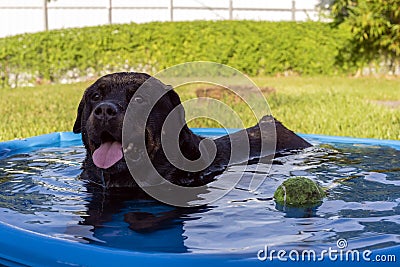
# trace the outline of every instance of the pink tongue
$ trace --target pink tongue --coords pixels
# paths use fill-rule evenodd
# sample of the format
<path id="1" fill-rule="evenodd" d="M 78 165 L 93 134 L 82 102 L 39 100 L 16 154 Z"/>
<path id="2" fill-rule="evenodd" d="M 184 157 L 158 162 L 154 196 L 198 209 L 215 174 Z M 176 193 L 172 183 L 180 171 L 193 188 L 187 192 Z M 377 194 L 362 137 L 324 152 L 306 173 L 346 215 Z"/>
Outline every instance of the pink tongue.
<path id="1" fill-rule="evenodd" d="M 103 169 L 106 169 L 112 166 L 120 160 L 123 156 L 122 150 L 122 146 L 120 142 L 115 141 L 113 142 L 107 142 L 102 144 L 99 148 L 95 150 L 92 157 L 93 157 L 93 161 L 96 166 Z"/>

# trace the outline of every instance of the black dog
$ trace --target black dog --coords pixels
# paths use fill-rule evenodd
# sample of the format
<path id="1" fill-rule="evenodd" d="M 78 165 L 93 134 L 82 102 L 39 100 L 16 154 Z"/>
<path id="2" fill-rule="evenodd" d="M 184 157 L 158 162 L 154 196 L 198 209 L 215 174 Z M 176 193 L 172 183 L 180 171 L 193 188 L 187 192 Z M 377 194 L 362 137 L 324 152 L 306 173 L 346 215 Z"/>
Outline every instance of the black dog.
<path id="1" fill-rule="evenodd" d="M 83 164 L 83 178 L 107 188 L 127 188 L 138 187 L 130 173 L 123 155 L 122 144 L 122 132 L 124 116 L 131 100 L 138 88 L 152 76 L 142 73 L 114 73 L 103 77 L 99 79 L 85 91 L 84 95 L 79 105 L 77 118 L 73 129 L 74 133 L 82 133 L 82 139 L 87 152 L 86 158 Z M 226 168 L 229 161 L 231 150 L 231 143 L 240 133 L 222 137 L 215 140 L 216 156 L 209 166 L 203 170 L 194 172 L 182 170 L 174 166 L 167 158 L 161 145 L 162 126 L 169 113 L 181 104 L 179 96 L 169 87 L 156 80 L 155 86 L 162 87 L 166 92 L 155 105 L 147 119 L 145 127 L 145 142 L 147 153 L 154 167 L 160 175 L 174 184 L 186 186 L 198 186 L 206 184 L 212 181 L 216 175 L 220 173 Z M 250 145 L 250 158 L 256 158 L 262 155 L 261 146 L 261 140 L 262 124 L 275 124 L 276 130 L 276 151 L 303 149 L 312 145 L 289 130 L 271 116 L 265 116 L 257 125 L 239 132 L 245 133 Z M 178 137 L 169 137 L 178 139 L 179 149 L 185 158 L 192 161 L 199 159 L 201 155 L 200 143 L 204 138 L 195 134 L 187 127 L 184 116 L 184 110 L 180 106 L 181 112 L 177 125 L 181 130 Z M 266 138 L 272 138 L 271 133 L 265 133 Z M 148 86 L 147 90 L 153 90 L 152 86 Z"/>

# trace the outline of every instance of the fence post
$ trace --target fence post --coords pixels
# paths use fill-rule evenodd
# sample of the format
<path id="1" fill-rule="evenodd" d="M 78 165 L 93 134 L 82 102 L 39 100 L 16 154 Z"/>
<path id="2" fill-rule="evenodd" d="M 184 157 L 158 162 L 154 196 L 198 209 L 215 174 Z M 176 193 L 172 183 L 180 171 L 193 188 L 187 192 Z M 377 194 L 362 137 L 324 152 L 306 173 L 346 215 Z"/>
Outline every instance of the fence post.
<path id="1" fill-rule="evenodd" d="M 170 21 L 173 22 L 173 11 L 174 7 L 173 4 L 173 0 L 170 0 L 169 3 L 168 9 L 169 13 Z"/>
<path id="2" fill-rule="evenodd" d="M 233 20 L 233 0 L 229 0 L 229 20 Z"/>
<path id="3" fill-rule="evenodd" d="M 292 21 L 296 21 L 296 1 L 294 0 L 292 0 L 292 10 L 291 8 L 292 14 Z"/>
<path id="4" fill-rule="evenodd" d="M 109 0 L 107 8 L 108 10 L 108 22 L 111 26 L 112 22 L 112 0 Z"/>
<path id="5" fill-rule="evenodd" d="M 47 31 L 48 31 L 48 10 L 47 1 L 49 0 L 43 0 L 43 7 L 44 23 L 44 30 Z"/>

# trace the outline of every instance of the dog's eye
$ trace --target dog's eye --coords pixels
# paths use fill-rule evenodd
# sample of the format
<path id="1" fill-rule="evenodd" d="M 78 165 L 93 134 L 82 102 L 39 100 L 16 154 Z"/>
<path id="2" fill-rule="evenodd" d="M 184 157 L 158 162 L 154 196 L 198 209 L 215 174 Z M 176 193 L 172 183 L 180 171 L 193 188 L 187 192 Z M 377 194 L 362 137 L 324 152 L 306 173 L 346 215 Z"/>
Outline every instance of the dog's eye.
<path id="1" fill-rule="evenodd" d="M 139 103 L 139 104 L 144 102 L 143 98 L 139 96 L 138 96 L 134 98 L 134 101 L 138 103 Z"/>
<path id="2" fill-rule="evenodd" d="M 101 95 L 98 93 L 96 93 L 92 95 L 91 98 L 92 101 L 99 101 L 101 99 Z"/>

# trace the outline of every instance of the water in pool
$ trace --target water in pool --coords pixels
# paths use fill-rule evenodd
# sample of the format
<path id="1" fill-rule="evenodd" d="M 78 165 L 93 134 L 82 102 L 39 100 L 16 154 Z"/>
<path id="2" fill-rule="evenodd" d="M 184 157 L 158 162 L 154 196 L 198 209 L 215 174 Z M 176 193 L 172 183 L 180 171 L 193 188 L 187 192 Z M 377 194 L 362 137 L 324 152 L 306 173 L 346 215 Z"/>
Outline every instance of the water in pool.
<path id="1" fill-rule="evenodd" d="M 266 245 L 275 249 L 313 249 L 320 250 L 335 247 L 338 239 L 343 238 L 347 240 L 349 249 L 371 249 L 387 247 L 400 244 L 400 151 L 390 147 L 344 144 L 326 144 L 276 159 L 264 183 L 254 192 L 239 184 L 225 197 L 205 207 L 197 208 L 177 209 L 149 199 L 128 199 L 125 194 L 116 192 L 110 197 L 88 188 L 84 181 L 79 180 L 81 162 L 86 154 L 82 146 L 46 148 L 23 154 L 19 154 L 0 160 L 0 220 L 24 229 L 69 240 L 137 251 L 188 253 L 201 253 L 254 255 Z M 308 176 L 329 189 L 329 194 L 319 207 L 305 209 L 281 207 L 273 201 L 273 192 L 284 180 L 292 176 Z M 255 175 L 266 176 L 268 169 L 260 162 Z M 234 172 L 239 167 L 232 167 L 229 171 Z M 248 170 L 252 176 L 255 172 Z"/>

